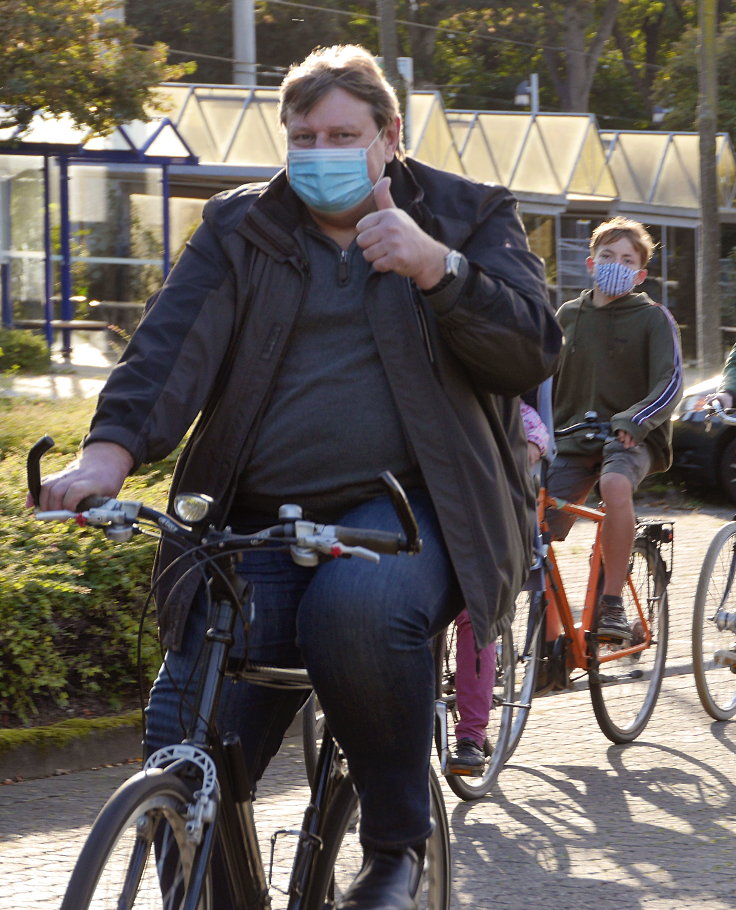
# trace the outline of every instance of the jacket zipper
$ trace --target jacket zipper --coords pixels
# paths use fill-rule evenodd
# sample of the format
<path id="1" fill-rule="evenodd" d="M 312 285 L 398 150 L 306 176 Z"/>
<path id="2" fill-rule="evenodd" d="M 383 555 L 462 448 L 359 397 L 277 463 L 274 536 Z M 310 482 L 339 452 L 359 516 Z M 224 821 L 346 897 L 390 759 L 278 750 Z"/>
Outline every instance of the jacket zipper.
<path id="1" fill-rule="evenodd" d="M 342 286 L 346 285 L 349 277 L 348 264 L 348 255 L 347 250 L 341 250 L 338 265 L 338 284 Z"/>
<path id="2" fill-rule="evenodd" d="M 416 292 L 411 282 L 407 278 L 410 295 L 419 327 L 420 334 L 427 352 L 429 361 L 433 368 L 435 367 L 435 360 L 431 345 L 428 327 L 426 317 L 418 300 Z"/>

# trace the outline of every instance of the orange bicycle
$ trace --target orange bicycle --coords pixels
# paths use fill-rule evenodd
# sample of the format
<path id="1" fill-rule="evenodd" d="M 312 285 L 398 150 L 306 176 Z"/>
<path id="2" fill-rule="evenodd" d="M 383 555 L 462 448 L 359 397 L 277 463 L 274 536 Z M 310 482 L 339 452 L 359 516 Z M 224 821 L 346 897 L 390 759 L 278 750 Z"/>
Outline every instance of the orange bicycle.
<path id="1" fill-rule="evenodd" d="M 668 612 L 667 587 L 672 571 L 673 523 L 666 521 L 638 521 L 622 600 L 634 634 L 628 644 L 598 639 L 596 612 L 603 581 L 601 533 L 605 510 L 550 497 L 546 487 L 547 467 L 543 464 L 538 499 L 538 514 L 542 540 L 543 590 L 528 592 L 518 600 L 513 632 L 517 663 L 514 716 L 506 754 L 507 760 L 517 746 L 527 720 L 534 693 L 572 688 L 579 677 L 586 675 L 594 712 L 602 732 L 615 743 L 631 742 L 644 730 L 656 703 L 664 674 L 668 636 Z M 587 583 L 582 608 L 574 609 L 551 541 L 545 513 L 548 508 L 559 509 L 592 523 L 595 530 L 587 568 Z M 588 438 L 604 440 L 611 430 L 591 411 L 582 422 L 555 432 L 555 438 L 582 433 Z"/>

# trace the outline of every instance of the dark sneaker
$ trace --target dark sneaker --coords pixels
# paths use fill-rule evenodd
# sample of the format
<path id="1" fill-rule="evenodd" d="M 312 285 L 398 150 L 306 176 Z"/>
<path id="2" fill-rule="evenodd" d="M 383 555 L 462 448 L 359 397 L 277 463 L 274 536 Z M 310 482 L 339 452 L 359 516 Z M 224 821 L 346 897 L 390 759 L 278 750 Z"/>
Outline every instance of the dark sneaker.
<path id="1" fill-rule="evenodd" d="M 450 758 L 449 765 L 449 771 L 454 774 L 470 776 L 479 776 L 482 774 L 485 762 L 483 750 L 477 746 L 475 742 L 469 739 L 461 739 L 457 743 L 454 755 Z"/>
<path id="2" fill-rule="evenodd" d="M 621 599 L 617 598 L 609 598 L 605 596 L 600 599 L 598 611 L 597 635 L 599 640 L 628 641 L 632 638 L 632 634 Z"/>

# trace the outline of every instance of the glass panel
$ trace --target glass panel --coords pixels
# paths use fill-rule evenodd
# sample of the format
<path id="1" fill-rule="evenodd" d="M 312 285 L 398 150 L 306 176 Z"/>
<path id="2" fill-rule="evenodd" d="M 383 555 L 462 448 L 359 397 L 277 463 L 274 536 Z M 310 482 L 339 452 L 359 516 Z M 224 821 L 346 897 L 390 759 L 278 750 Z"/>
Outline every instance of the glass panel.
<path id="1" fill-rule="evenodd" d="M 38 115 L 32 119 L 29 130 L 23 136 L 23 142 L 46 143 L 74 146 L 80 145 L 88 134 L 88 130 L 77 127 L 69 115 L 63 115 L 57 118 L 45 118 Z"/>
<path id="2" fill-rule="evenodd" d="M 568 193 L 578 193 L 582 195 L 595 195 L 614 198 L 618 196 L 618 190 L 612 174 L 606 163 L 604 150 L 597 130 L 591 120 L 578 158 L 574 172 L 568 186 Z"/>
<path id="3" fill-rule="evenodd" d="M 474 128 L 465 146 L 462 158 L 462 163 L 468 176 L 478 181 L 496 183 L 503 183 L 486 141 L 483 131 L 479 128 Z"/>
<path id="4" fill-rule="evenodd" d="M 160 132 L 146 149 L 145 156 L 150 157 L 189 158 L 191 153 L 178 134 L 172 126 L 167 124 L 161 127 L 159 123 Z"/>
<path id="5" fill-rule="evenodd" d="M 408 104 L 407 117 L 403 139 L 407 150 L 415 157 L 416 150 L 422 142 L 423 134 L 433 108 L 437 101 L 435 93 L 427 92 L 411 93 Z"/>
<path id="6" fill-rule="evenodd" d="M 539 114 L 534 121 L 549 155 L 553 157 L 555 171 L 563 188 L 569 186 L 578 168 L 578 161 L 591 121 L 590 117 L 549 115 Z M 578 175 L 579 187 L 574 188 L 574 192 L 587 194 L 591 192 L 591 178 L 581 179 L 584 175 Z"/>
<path id="7" fill-rule="evenodd" d="M 186 103 L 192 91 L 192 87 L 185 84 L 171 84 L 167 83 L 156 87 L 152 91 L 152 100 L 157 103 L 160 103 L 161 108 L 156 108 L 156 111 L 169 118 L 172 122 L 176 123 L 184 106 Z"/>
<path id="8" fill-rule="evenodd" d="M 649 202 L 662 161 L 665 156 L 670 140 L 669 134 L 621 132 L 617 134 L 618 141 L 614 147 L 609 163 L 622 200 L 628 202 Z"/>
<path id="9" fill-rule="evenodd" d="M 192 96 L 180 115 L 177 125 L 180 132 L 193 152 L 199 156 L 201 162 L 219 162 L 217 146 L 212 135 L 208 124 L 203 115 L 197 98 Z"/>
<path id="10" fill-rule="evenodd" d="M 545 145 L 537 129 L 533 126 L 526 138 L 521 154 L 519 165 L 512 178 L 511 189 L 531 193 L 541 193 L 551 195 L 564 194 L 565 187 L 550 156 L 550 151 Z"/>
<path id="11" fill-rule="evenodd" d="M 478 117 L 498 172 L 500 176 L 499 182 L 508 186 L 522 150 L 531 119 L 530 115 L 521 113 L 493 113 L 481 112 Z"/>
<path id="12" fill-rule="evenodd" d="M 673 135 L 668 148 L 660 175 L 655 187 L 652 202 L 662 205 L 694 208 L 699 209 L 699 140 L 697 134 L 685 135 Z"/>
<path id="13" fill-rule="evenodd" d="M 43 159 L 35 156 L 0 156 L 0 261 L 10 269 L 10 297 L 14 319 L 27 318 L 42 318 L 45 298 L 45 264 L 43 210 L 44 191 L 43 184 Z M 26 312 L 26 305 L 32 309 Z"/>
<path id="14" fill-rule="evenodd" d="M 225 160 L 230 164 L 243 163 L 262 166 L 267 165 L 279 167 L 285 162 L 285 137 L 278 120 L 277 98 L 273 95 L 264 97 L 259 92 L 247 107 Z"/>
<path id="15" fill-rule="evenodd" d="M 473 112 L 460 112 L 452 110 L 447 110 L 445 114 L 451 133 L 454 142 L 462 158 L 464 154 L 465 143 L 469 141 L 469 133 L 476 129 L 476 119 Z"/>
<path id="16" fill-rule="evenodd" d="M 412 152 L 412 156 L 432 166 L 444 169 L 457 174 L 463 174 L 464 170 L 458 154 L 453 142 L 450 130 L 440 105 L 436 104 L 433 109 L 422 133 L 420 143 Z"/>

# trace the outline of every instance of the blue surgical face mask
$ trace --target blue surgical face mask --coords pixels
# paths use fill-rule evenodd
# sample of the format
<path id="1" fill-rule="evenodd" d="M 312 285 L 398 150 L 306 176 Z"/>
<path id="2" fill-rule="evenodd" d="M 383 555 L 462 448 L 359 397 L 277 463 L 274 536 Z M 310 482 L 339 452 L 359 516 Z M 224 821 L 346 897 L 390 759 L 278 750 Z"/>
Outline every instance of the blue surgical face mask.
<path id="1" fill-rule="evenodd" d="M 369 176 L 368 170 L 367 153 L 384 131 L 380 130 L 368 147 L 340 148 L 288 149 L 287 154 L 287 175 L 292 189 L 309 208 L 326 213 L 339 213 L 349 210 L 365 200 L 373 190 L 374 185 Z"/>
<path id="2" fill-rule="evenodd" d="M 595 284 L 603 294 L 609 297 L 615 297 L 622 296 L 630 292 L 635 286 L 640 269 L 632 268 L 622 263 L 608 262 L 596 262 L 594 266 L 593 279 Z"/>

